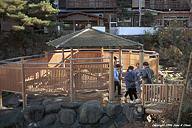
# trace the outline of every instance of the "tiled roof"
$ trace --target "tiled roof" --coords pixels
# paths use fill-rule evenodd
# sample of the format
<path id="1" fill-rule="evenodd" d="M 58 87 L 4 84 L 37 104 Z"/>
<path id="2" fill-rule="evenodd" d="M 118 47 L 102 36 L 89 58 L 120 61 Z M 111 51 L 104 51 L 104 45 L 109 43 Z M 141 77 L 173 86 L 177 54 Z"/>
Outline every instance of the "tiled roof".
<path id="1" fill-rule="evenodd" d="M 57 48 L 92 48 L 105 47 L 122 46 L 143 46 L 143 45 L 137 42 L 132 41 L 115 35 L 104 32 L 94 29 L 90 28 L 86 28 L 67 35 L 51 41 L 46 44 L 48 44 L 56 47 Z"/>

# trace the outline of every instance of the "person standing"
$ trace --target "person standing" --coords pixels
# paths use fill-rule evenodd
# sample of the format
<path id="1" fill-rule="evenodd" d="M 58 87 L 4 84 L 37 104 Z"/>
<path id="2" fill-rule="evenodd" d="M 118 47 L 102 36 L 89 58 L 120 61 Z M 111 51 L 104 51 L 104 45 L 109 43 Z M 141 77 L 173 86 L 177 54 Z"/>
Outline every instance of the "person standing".
<path id="1" fill-rule="evenodd" d="M 152 76 L 153 78 L 154 74 L 153 68 L 152 70 L 149 66 L 149 63 L 148 62 L 144 62 L 143 64 L 144 68 L 142 75 L 142 79 L 145 80 L 145 84 L 152 84 Z"/>
<path id="2" fill-rule="evenodd" d="M 139 63 L 137 63 L 136 66 L 137 68 L 134 70 L 136 74 L 136 90 L 138 94 L 139 99 L 141 99 L 141 91 L 142 93 L 141 84 L 142 82 L 139 70 Z"/>
<path id="3" fill-rule="evenodd" d="M 115 88 L 114 86 L 114 91 L 116 91 L 116 87 L 118 87 L 118 94 L 120 97 L 121 93 L 121 86 L 119 82 L 120 81 L 119 78 L 119 74 L 118 69 L 119 71 L 120 65 L 118 64 L 116 64 L 114 70 L 114 82 Z"/>
<path id="4" fill-rule="evenodd" d="M 140 69 L 139 64 L 138 62 L 136 65 L 137 68 L 134 70 L 136 73 L 139 73 L 139 67 Z"/>
<path id="5" fill-rule="evenodd" d="M 130 97 L 130 103 L 133 103 L 133 95 L 135 98 L 137 103 L 137 101 L 139 101 L 137 96 L 136 85 L 136 78 L 137 80 L 136 76 L 137 78 L 135 71 L 133 71 L 134 67 L 133 66 L 129 66 L 125 77 L 126 81 L 126 86 L 127 92 L 126 90 L 125 98 L 126 98 L 128 94 Z"/>

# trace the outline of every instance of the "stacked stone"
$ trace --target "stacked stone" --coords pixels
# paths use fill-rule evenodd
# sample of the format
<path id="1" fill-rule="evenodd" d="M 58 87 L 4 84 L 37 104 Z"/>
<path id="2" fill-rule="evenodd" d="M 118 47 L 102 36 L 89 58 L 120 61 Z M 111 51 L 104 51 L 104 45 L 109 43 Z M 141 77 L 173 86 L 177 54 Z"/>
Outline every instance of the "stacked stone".
<path id="1" fill-rule="evenodd" d="M 95 100 L 91 100 L 84 103 L 80 102 L 76 102 L 72 103 L 68 102 L 47 104 L 48 105 L 40 105 L 28 106 L 24 111 L 24 117 L 28 123 L 28 127 L 55 128 L 59 127 L 63 128 L 64 127 L 68 128 L 81 127 L 104 127 L 102 128 L 109 127 L 115 127 L 123 125 L 123 122 L 128 123 L 128 122 L 132 122 L 138 120 L 139 115 L 136 110 L 135 106 L 136 105 L 127 103 L 123 105 L 123 107 L 119 104 L 109 104 L 105 107 L 102 107 L 101 103 L 99 101 Z"/>

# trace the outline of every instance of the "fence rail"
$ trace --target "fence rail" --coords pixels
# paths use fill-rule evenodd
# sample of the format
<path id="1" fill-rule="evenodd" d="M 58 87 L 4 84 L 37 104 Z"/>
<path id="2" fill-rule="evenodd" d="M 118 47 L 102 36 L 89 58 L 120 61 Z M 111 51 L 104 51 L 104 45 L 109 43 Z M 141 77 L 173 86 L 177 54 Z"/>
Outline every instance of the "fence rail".
<path id="1" fill-rule="evenodd" d="M 143 91 L 144 95 L 143 93 L 144 99 L 143 97 L 143 102 L 157 103 L 179 103 L 181 99 L 181 93 L 183 86 L 183 84 L 171 84 L 165 83 L 167 84 L 144 84 L 143 89 Z"/>

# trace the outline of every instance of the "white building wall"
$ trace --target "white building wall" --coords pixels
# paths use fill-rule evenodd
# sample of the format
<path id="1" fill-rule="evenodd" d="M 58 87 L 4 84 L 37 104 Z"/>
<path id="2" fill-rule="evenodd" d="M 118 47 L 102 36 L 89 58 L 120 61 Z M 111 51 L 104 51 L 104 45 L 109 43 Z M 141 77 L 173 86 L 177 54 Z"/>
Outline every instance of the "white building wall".
<path id="1" fill-rule="evenodd" d="M 91 28 L 104 32 L 106 32 L 105 27 L 94 26 Z"/>
<path id="2" fill-rule="evenodd" d="M 152 34 L 155 32 L 154 27 L 116 27 L 117 31 L 116 29 L 117 32 L 115 33 L 118 35 L 143 35 L 147 32 L 151 33 Z"/>

